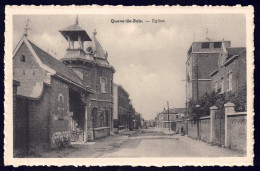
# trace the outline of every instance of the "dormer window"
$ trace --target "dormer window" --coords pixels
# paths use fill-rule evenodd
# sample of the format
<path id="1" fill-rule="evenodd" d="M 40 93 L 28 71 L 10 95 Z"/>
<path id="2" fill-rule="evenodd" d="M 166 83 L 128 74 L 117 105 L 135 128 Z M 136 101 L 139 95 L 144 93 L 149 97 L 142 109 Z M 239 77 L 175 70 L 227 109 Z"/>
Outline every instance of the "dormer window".
<path id="1" fill-rule="evenodd" d="M 26 60 L 24 55 L 21 55 L 20 57 L 20 61 L 23 62 L 27 61 Z"/>

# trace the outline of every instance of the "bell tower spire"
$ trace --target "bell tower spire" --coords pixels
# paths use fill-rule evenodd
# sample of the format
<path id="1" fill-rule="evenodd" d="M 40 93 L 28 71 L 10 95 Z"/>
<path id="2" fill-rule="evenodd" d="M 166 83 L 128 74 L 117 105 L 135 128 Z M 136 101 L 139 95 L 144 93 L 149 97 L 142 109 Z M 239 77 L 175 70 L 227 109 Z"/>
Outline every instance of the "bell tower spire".
<path id="1" fill-rule="evenodd" d="M 78 15 L 76 16 L 75 25 L 78 25 Z"/>
<path id="2" fill-rule="evenodd" d="M 84 42 L 87 41 L 91 41 L 90 37 L 89 36 L 85 30 L 81 28 L 78 24 L 79 24 L 78 20 L 78 16 L 77 14 L 74 24 L 59 31 L 67 41 L 68 43 L 67 54 L 65 55 L 66 57 L 75 58 L 84 57 L 85 55 L 84 46 Z M 76 44 L 74 47 L 74 42 L 78 42 L 78 47 Z"/>
<path id="3" fill-rule="evenodd" d="M 26 23 L 24 30 L 24 36 L 27 37 L 28 36 L 29 24 L 29 20 L 30 22 L 29 18 L 27 18 Z"/>

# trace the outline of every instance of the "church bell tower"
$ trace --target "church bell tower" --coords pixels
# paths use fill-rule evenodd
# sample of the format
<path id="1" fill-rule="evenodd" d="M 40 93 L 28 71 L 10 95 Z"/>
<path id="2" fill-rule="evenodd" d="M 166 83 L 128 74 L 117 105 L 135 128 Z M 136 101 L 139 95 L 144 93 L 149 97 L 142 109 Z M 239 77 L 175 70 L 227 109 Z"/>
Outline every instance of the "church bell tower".
<path id="1" fill-rule="evenodd" d="M 84 42 L 87 41 L 91 41 L 91 39 L 85 30 L 81 28 L 78 24 L 78 17 L 76 17 L 75 24 L 65 28 L 59 31 L 67 41 L 68 43 L 67 53 L 65 54 L 64 58 L 84 58 L 85 54 L 84 47 Z M 76 42 L 78 43 L 75 43 Z"/>

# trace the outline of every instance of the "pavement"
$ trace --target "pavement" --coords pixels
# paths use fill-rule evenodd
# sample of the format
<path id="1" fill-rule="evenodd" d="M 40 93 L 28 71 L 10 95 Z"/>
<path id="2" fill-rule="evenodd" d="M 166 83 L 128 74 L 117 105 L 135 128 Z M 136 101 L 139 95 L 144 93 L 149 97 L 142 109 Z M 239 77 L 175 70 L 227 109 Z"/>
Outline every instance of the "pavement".
<path id="1" fill-rule="evenodd" d="M 182 136 L 178 134 L 165 135 L 163 131 L 159 130 L 153 130 L 147 129 L 149 130 L 143 130 L 142 134 L 135 137 L 129 137 L 127 142 L 122 145 L 117 151 L 110 152 L 100 156 L 105 158 L 118 157 L 131 157 L 129 158 L 138 157 L 239 157 L 244 155 L 238 152 L 234 151 L 224 148 L 216 146 L 211 146 L 210 144 L 197 140 L 192 139 L 186 136 Z"/>
<path id="2" fill-rule="evenodd" d="M 36 157 L 53 158 L 61 157 L 64 158 L 95 158 L 102 157 L 106 158 L 121 157 L 231 157 L 244 156 L 244 154 L 224 148 L 216 146 L 213 146 L 207 143 L 197 140 L 192 139 L 186 136 L 181 136 L 180 134 L 176 134 L 175 132 L 163 129 L 150 128 L 136 131 L 129 131 L 99 139 L 93 142 L 83 143 L 72 143 L 72 147 L 68 148 L 58 149 L 43 153 Z"/>

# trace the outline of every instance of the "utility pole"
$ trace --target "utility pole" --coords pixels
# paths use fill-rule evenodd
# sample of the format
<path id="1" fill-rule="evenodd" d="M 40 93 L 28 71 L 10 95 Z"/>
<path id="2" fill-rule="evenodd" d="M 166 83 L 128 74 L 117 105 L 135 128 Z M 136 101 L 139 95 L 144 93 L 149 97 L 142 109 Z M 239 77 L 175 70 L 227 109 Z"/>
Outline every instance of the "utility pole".
<path id="1" fill-rule="evenodd" d="M 169 116 L 170 118 L 169 109 L 169 102 L 167 100 L 168 113 L 168 123 L 169 130 L 170 132 L 170 127 Z"/>
<path id="2" fill-rule="evenodd" d="M 195 61 L 196 63 L 195 62 L 196 72 L 195 70 L 196 74 L 196 91 L 197 89 L 196 98 L 196 113 L 197 117 L 196 115 L 197 125 L 197 135 L 200 140 L 199 127 L 199 107 L 200 107 L 198 103 L 199 103 L 199 80 L 198 80 L 199 78 L 198 73 L 199 75 L 198 66 L 198 56 Z"/>
<path id="3" fill-rule="evenodd" d="M 198 56 L 195 61 L 195 65 L 196 79 L 196 103 L 198 103 L 199 99 L 199 79 L 198 81 L 199 77 L 198 74 L 199 76 L 198 65 Z"/>

